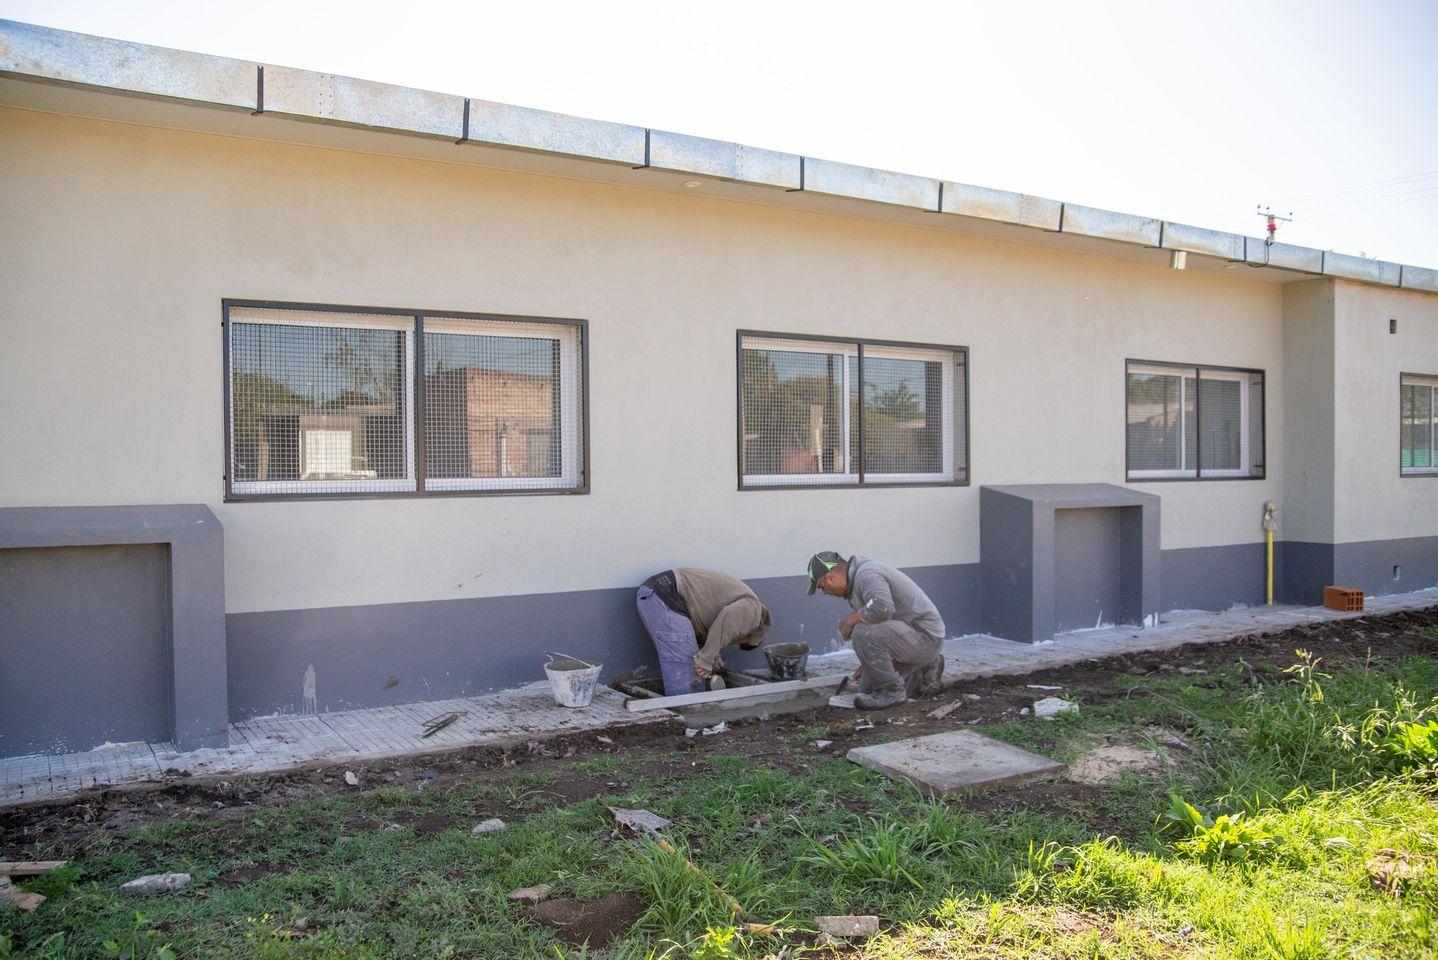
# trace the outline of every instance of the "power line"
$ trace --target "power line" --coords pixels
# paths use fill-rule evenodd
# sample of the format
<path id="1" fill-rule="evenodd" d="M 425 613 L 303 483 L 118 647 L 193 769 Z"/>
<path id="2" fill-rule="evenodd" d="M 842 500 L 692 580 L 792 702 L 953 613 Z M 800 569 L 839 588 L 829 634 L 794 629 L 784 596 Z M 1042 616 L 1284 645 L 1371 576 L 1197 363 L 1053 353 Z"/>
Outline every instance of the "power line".
<path id="1" fill-rule="evenodd" d="M 1388 187 L 1405 184 L 1409 182 L 1434 178 L 1438 176 L 1438 170 L 1424 172 L 1362 184 L 1321 191 L 1296 198 L 1294 202 L 1315 200 L 1377 188 Z"/>
<path id="2" fill-rule="evenodd" d="M 1415 185 L 1413 189 L 1367 196 L 1360 196 L 1336 199 L 1306 205 L 1308 211 L 1322 211 L 1355 206 L 1384 204 L 1411 198 L 1417 199 L 1431 195 L 1433 191 L 1438 190 L 1438 184 L 1429 184 Z M 1297 208 L 1305 205 L 1295 204 Z"/>

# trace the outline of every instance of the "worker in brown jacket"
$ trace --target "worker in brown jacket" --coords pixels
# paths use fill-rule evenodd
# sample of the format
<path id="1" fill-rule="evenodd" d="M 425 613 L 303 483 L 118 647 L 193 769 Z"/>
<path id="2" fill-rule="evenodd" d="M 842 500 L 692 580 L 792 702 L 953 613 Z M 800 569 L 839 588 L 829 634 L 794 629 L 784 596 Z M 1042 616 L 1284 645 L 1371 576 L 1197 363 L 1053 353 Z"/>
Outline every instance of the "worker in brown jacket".
<path id="1" fill-rule="evenodd" d="M 721 652 L 725 647 L 735 643 L 745 650 L 758 647 L 772 626 L 771 613 L 744 582 L 721 572 L 690 568 L 678 568 L 654 574 L 637 590 L 636 605 L 658 655 L 666 696 L 697 692 L 720 665 Z"/>

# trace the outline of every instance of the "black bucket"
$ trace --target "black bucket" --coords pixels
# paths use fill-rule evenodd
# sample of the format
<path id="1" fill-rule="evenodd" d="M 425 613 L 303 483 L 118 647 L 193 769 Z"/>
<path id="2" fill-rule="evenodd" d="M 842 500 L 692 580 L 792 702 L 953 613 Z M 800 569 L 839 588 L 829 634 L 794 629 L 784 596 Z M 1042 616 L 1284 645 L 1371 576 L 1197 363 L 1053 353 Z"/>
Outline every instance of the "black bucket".
<path id="1" fill-rule="evenodd" d="M 779 681 L 799 680 L 806 678 L 806 667 L 810 649 L 806 643 L 797 642 L 766 645 L 763 649 L 769 665 L 772 680 Z"/>

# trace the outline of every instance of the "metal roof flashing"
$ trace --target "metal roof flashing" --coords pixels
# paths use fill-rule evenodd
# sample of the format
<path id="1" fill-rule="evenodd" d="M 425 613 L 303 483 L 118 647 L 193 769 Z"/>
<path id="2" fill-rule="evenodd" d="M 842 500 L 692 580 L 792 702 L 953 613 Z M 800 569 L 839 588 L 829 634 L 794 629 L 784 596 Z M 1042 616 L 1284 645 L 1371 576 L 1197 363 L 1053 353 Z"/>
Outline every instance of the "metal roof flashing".
<path id="1" fill-rule="evenodd" d="M 429 141 L 436 146 L 414 155 L 432 158 L 441 141 L 492 150 L 470 153 L 468 162 L 480 162 L 496 149 L 603 166 L 705 177 L 746 188 L 744 199 L 775 205 L 814 208 L 803 196 L 832 198 L 842 206 L 857 200 L 871 218 L 912 224 L 916 215 L 939 214 L 952 225 L 992 223 L 990 230 L 1028 228 L 1035 242 L 1070 234 L 1074 249 L 1185 251 L 1227 265 L 1242 263 L 1266 271 L 1328 276 L 1378 285 L 1438 293 L 1438 270 L 1397 264 L 1312 249 L 1038 197 L 684 135 L 336 75 L 168 49 L 0 19 L 0 77 L 255 115 L 334 125 Z"/>

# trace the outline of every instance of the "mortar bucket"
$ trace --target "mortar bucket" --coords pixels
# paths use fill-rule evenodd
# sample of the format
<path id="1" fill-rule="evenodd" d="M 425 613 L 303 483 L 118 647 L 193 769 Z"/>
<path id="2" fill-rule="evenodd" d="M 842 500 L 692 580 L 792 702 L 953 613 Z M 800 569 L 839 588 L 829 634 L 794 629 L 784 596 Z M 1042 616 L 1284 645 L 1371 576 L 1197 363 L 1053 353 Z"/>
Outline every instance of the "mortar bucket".
<path id="1" fill-rule="evenodd" d="M 548 654 L 550 659 L 545 665 L 545 672 L 557 705 L 576 708 L 590 706 L 602 665 L 595 665 L 570 657 Z"/>
<path id="2" fill-rule="evenodd" d="M 770 670 L 771 678 L 775 681 L 783 681 L 804 679 L 810 649 L 808 644 L 800 642 L 769 644 L 763 648 Z"/>

